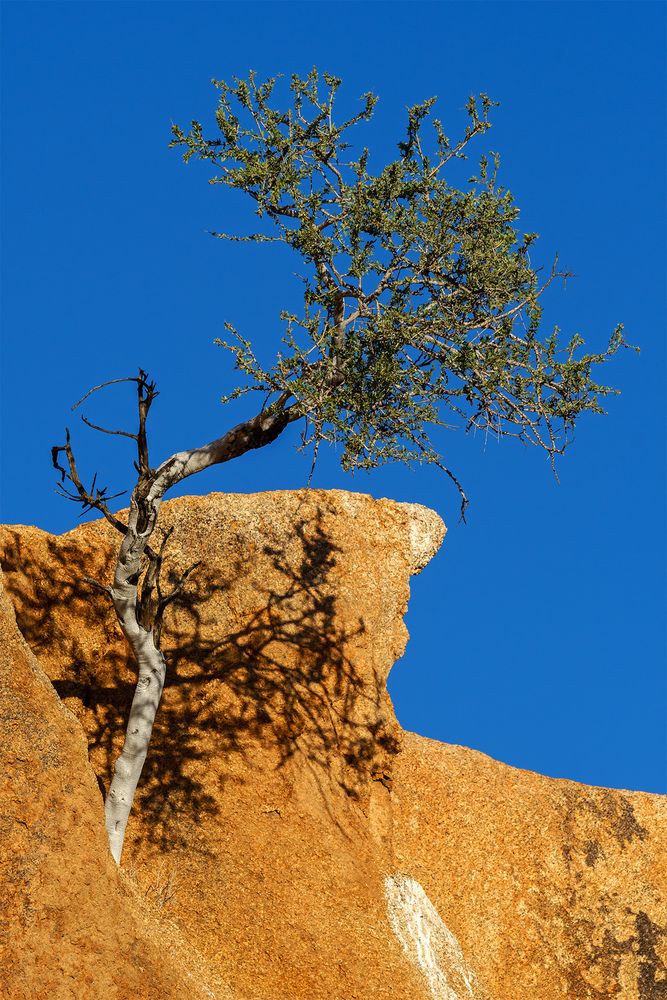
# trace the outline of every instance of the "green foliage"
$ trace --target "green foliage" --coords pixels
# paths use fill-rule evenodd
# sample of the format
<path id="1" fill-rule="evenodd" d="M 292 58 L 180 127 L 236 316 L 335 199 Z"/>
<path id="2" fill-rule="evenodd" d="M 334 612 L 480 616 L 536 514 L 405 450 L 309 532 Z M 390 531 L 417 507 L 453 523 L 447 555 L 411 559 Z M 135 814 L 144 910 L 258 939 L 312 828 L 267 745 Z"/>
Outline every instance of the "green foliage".
<path id="1" fill-rule="evenodd" d="M 603 354 L 582 354 L 579 335 L 563 346 L 556 331 L 540 336 L 540 295 L 555 277 L 568 277 L 555 266 L 542 282 L 531 265 L 529 249 L 537 235 L 516 229 L 519 212 L 509 191 L 498 184 L 498 156 L 481 157 L 478 173 L 461 189 L 447 181 L 448 164 L 465 158 L 469 142 L 488 131 L 493 103 L 485 94 L 467 101 L 468 125 L 459 141 L 449 140 L 439 119 L 432 117 L 434 97 L 409 109 L 406 136 L 398 145 L 398 158 L 373 174 L 368 149 L 351 150 L 349 133 L 371 118 L 378 98 L 365 93 L 358 113 L 337 125 L 333 115 L 340 79 L 314 70 L 304 79 L 292 76 L 288 107 L 274 106 L 275 78 L 258 85 L 254 74 L 230 84 L 218 81 L 217 136 L 207 139 L 198 121 L 186 132 L 174 125 L 172 145 L 183 147 L 186 161 L 194 156 L 211 164 L 216 173 L 210 182 L 243 191 L 255 201 L 256 214 L 273 228 L 245 236 L 214 234 L 231 240 L 278 240 L 290 246 L 306 263 L 302 313 L 282 316 L 288 325 L 282 347 L 270 367 L 261 366 L 250 343 L 229 327 L 233 340 L 224 343 L 247 379 L 229 398 L 253 389 L 288 400 L 307 421 L 305 441 L 341 443 L 344 469 L 370 468 L 391 460 L 435 462 L 455 480 L 432 440 L 436 426 L 475 428 L 542 446 L 552 458 L 563 451 L 581 412 L 602 412 L 601 399 L 615 391 L 593 381 L 593 369 L 626 344 L 619 325 Z"/>

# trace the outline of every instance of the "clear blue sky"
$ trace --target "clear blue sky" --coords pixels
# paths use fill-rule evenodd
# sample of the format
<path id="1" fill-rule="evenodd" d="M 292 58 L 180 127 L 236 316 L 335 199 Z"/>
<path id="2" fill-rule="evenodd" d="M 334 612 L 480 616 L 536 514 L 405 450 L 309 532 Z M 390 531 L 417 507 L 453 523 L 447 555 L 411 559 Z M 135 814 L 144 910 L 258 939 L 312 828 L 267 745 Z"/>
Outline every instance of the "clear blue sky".
<path id="1" fill-rule="evenodd" d="M 266 348 L 281 335 L 278 313 L 298 294 L 293 260 L 269 247 L 228 245 L 206 236 L 207 230 L 241 228 L 253 218 L 243 202 L 207 185 L 205 169 L 167 149 L 170 121 L 210 120 L 216 95 L 209 81 L 256 69 L 261 77 L 319 67 L 344 77 L 344 101 L 372 88 L 382 99 L 369 138 L 381 161 L 404 128 L 404 106 L 437 93 L 444 121 L 456 132 L 468 94 L 483 90 L 502 103 L 480 147 L 501 151 L 503 177 L 522 209 L 521 227 L 541 234 L 540 259 L 548 265 L 555 250 L 578 278 L 548 296 L 546 319 L 600 347 L 620 320 L 643 354 L 623 354 L 608 370 L 608 379 L 623 389 L 605 417 L 584 420 L 555 482 L 543 457 L 518 445 L 452 435 L 448 457 L 472 498 L 467 527 L 457 524 L 457 495 L 438 472 L 395 467 L 352 479 L 339 472 L 334 454 L 323 458 L 313 485 L 344 488 L 428 504 L 439 511 L 451 529 L 441 553 L 413 586 L 408 625 L 412 636 L 406 655 L 393 671 L 390 687 L 402 724 L 424 735 L 476 748 L 513 765 L 602 785 L 667 792 L 665 619 L 665 6 L 661 3 L 58 3 L 3 3 L 4 129 L 2 519 L 63 532 L 75 523 L 77 510 L 55 496 L 48 448 L 61 439 L 70 406 L 91 384 L 147 367 L 163 392 L 155 408 L 152 440 L 155 459 L 217 435 L 244 409 L 225 414 L 218 399 L 230 385 L 229 364 L 212 342 L 228 319 Z M 188 491 L 251 491 L 304 486 L 309 463 L 293 452 L 295 437 L 186 483 Z M 129 484 L 130 455 L 123 443 L 77 428 L 76 441 L 83 465 L 119 489 Z M 90 414 L 123 420 L 125 400 L 121 392 Z"/>

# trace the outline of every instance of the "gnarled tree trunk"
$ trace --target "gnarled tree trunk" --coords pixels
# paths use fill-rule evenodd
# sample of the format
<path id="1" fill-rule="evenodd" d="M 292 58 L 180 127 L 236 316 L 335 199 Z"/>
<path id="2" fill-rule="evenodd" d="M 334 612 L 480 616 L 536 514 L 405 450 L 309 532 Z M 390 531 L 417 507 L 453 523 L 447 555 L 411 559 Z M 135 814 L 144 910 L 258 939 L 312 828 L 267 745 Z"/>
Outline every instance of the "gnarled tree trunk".
<path id="1" fill-rule="evenodd" d="M 141 576 L 144 552 L 157 518 L 158 503 L 147 528 L 141 535 L 136 532 L 137 510 L 131 509 L 127 532 L 121 545 L 111 595 L 121 628 L 131 648 L 138 666 L 138 677 L 131 707 L 122 751 L 115 764 L 113 777 L 105 802 L 105 821 L 111 852 L 116 862 L 120 862 L 125 832 L 135 793 L 146 759 L 154 722 L 161 698 L 166 675 L 166 663 L 159 646 L 159 633 L 155 635 L 155 619 L 147 629 L 141 624 L 140 603 L 138 597 L 137 582 Z M 133 508 L 137 504 L 133 496 Z"/>
<path id="2" fill-rule="evenodd" d="M 160 505 L 166 492 L 183 479 L 214 465 L 222 463 L 274 441 L 288 424 L 302 416 L 304 412 L 295 404 L 287 406 L 291 393 L 286 392 L 270 407 L 202 447 L 174 454 L 156 469 L 150 468 L 146 435 L 146 417 L 157 391 L 141 370 L 138 378 L 130 379 L 138 383 L 139 430 L 137 434 L 121 433 L 137 441 L 139 478 L 132 494 L 127 524 L 110 512 L 105 489 L 85 488 L 78 474 L 68 431 L 66 445 L 52 449 L 54 466 L 75 486 L 75 492 L 62 491 L 86 509 L 97 509 L 123 534 L 112 586 L 89 580 L 112 600 L 122 630 L 137 663 L 138 677 L 122 750 L 115 764 L 113 777 L 105 803 L 105 820 L 111 852 L 116 862 L 120 862 L 126 828 L 137 786 L 141 776 L 166 678 L 166 663 L 160 648 L 162 620 L 165 609 L 178 596 L 187 578 L 197 564 L 187 569 L 168 593 L 162 592 L 160 576 L 167 533 L 158 551 L 149 544 L 157 525 Z M 60 451 L 66 454 L 68 470 L 57 464 Z"/>

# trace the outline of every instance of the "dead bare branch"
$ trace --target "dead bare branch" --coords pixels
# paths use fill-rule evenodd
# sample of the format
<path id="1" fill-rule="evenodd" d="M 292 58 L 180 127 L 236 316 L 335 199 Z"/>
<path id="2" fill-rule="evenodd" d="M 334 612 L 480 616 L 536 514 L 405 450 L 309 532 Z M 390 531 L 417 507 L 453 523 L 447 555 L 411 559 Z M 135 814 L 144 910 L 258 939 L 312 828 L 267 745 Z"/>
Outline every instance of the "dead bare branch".
<path id="1" fill-rule="evenodd" d="M 137 439 L 137 435 L 121 430 L 111 430 L 95 424 L 83 415 L 80 419 L 90 428 L 106 434 L 124 436 L 132 439 L 136 441 Z"/>
<path id="2" fill-rule="evenodd" d="M 132 381 L 137 382 L 142 377 L 130 376 L 106 381 L 92 388 L 79 400 L 71 407 L 72 412 L 76 409 L 88 398 L 94 393 L 105 387 L 116 384 Z"/>
<path id="3" fill-rule="evenodd" d="M 85 575 L 82 580 L 87 583 L 92 587 L 102 593 L 113 602 L 113 592 L 111 587 L 102 583 L 94 578 Z"/>
<path id="4" fill-rule="evenodd" d="M 95 508 L 122 534 L 126 534 L 128 528 L 116 515 L 112 514 L 108 507 L 109 501 L 123 495 L 126 491 L 111 495 L 107 495 L 107 488 L 96 488 L 96 473 L 90 490 L 86 489 L 82 482 L 78 472 L 75 458 L 71 443 L 71 436 L 68 428 L 66 428 L 66 443 L 62 446 L 54 446 L 51 450 L 53 467 L 61 474 L 61 481 L 57 488 L 57 492 L 69 500 L 80 503 L 82 507 L 82 515 Z M 75 493 L 68 491 L 63 485 L 65 480 L 69 480 L 75 488 Z M 67 460 L 67 469 L 59 463 L 59 456 L 63 452 Z"/>

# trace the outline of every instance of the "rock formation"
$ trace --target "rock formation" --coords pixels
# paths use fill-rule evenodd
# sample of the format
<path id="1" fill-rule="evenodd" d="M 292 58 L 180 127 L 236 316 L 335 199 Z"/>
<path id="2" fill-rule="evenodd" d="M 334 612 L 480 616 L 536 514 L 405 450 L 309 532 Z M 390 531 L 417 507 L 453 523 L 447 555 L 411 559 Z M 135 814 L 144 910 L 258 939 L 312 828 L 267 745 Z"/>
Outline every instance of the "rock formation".
<path id="1" fill-rule="evenodd" d="M 185 993 L 240 1000 L 576 1000 L 666 998 L 667 799 L 657 796 L 598 789 L 518 771 L 474 752 L 401 732 L 386 691 L 387 674 L 405 648 L 409 576 L 426 565 L 445 535 L 439 517 L 424 508 L 345 493 L 308 491 L 240 496 L 185 497 L 164 505 L 161 523 L 173 529 L 169 550 L 173 575 L 200 559 L 183 600 L 172 608 L 163 633 L 169 673 L 145 774 L 127 833 L 122 872 L 116 871 L 105 849 L 100 786 L 106 785 L 123 730 L 134 674 L 110 605 L 82 577 L 108 578 L 117 542 L 112 528 L 96 521 L 58 538 L 25 526 L 0 530 L 0 551 L 19 626 L 39 666 L 9 621 L 11 667 L 2 694 L 7 762 L 1 802 L 13 851 L 1 874 L 11 889 L 3 918 L 7 922 L 14 997 L 179 997 Z M 163 934 L 172 944 L 162 965 L 156 960 Z"/>
<path id="2" fill-rule="evenodd" d="M 0 996 L 11 1000 L 84 1000 L 88 998 L 162 1000 L 209 1000 L 213 997 L 232 998 L 219 975 L 206 967 L 194 948 L 185 945 L 176 929 L 165 925 L 109 856 L 100 791 L 88 761 L 86 739 L 77 719 L 65 708 L 19 632 L 0 576 Z"/>

